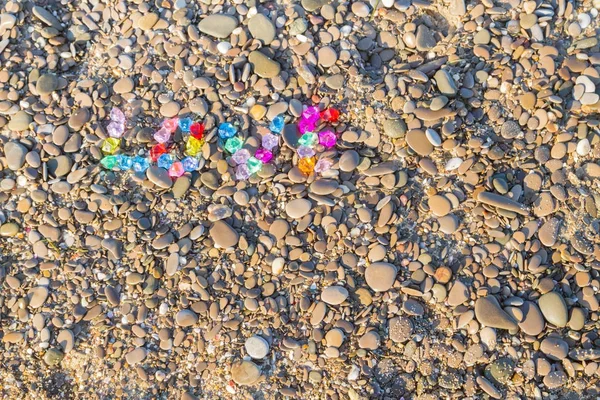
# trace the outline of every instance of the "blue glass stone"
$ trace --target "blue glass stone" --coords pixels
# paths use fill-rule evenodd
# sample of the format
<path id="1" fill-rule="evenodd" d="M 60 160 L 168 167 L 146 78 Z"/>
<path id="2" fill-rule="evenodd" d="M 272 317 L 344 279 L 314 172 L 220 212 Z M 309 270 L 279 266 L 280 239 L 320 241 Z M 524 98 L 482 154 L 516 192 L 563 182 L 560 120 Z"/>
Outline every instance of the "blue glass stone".
<path id="1" fill-rule="evenodd" d="M 118 165 L 119 169 L 124 171 L 128 170 L 132 168 L 133 161 L 131 157 L 124 155 L 119 155 L 118 158 Z"/>
<path id="2" fill-rule="evenodd" d="M 197 170 L 199 165 L 199 162 L 196 158 L 187 156 L 182 161 L 182 163 L 183 167 L 186 172 L 191 172 Z"/>
<path id="3" fill-rule="evenodd" d="M 170 154 L 163 154 L 158 158 L 157 163 L 158 167 L 163 168 L 168 170 L 171 166 L 173 164 L 174 160 L 173 156 Z"/>
<path id="4" fill-rule="evenodd" d="M 147 158 L 143 157 L 142 157 L 138 155 L 138 156 L 133 157 L 132 161 L 133 163 L 132 167 L 135 172 L 145 172 L 149 167 L 149 162 Z"/>
<path id="5" fill-rule="evenodd" d="M 179 122 L 178 122 L 180 130 L 183 132 L 187 132 L 186 133 L 190 131 L 190 128 L 193 122 L 194 121 L 190 118 L 189 117 L 185 118 L 179 119 Z"/>
<path id="6" fill-rule="evenodd" d="M 227 139 L 232 137 L 236 135 L 237 131 L 237 130 L 231 123 L 225 122 L 221 124 L 220 123 L 218 130 L 218 134 L 221 139 Z"/>
<path id="7" fill-rule="evenodd" d="M 272 132 L 276 134 L 280 134 L 282 131 L 284 127 L 284 119 L 283 115 L 277 115 L 271 122 L 269 128 Z"/>

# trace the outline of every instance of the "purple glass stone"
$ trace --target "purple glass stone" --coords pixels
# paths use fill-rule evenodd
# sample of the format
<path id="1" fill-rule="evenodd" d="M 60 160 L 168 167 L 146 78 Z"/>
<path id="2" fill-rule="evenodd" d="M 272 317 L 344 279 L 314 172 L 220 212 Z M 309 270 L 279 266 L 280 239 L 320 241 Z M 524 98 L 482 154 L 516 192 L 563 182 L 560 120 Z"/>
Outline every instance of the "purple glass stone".
<path id="1" fill-rule="evenodd" d="M 272 152 L 268 150 L 263 148 L 258 148 L 260 149 L 257 149 L 254 156 L 256 158 L 264 163 L 266 163 L 270 162 L 273 158 L 273 154 Z"/>
<path id="2" fill-rule="evenodd" d="M 239 180 L 247 180 L 251 175 L 251 174 L 246 164 L 241 164 L 236 167 L 236 178 Z"/>
<path id="3" fill-rule="evenodd" d="M 119 138 L 123 136 L 124 130 L 124 125 L 116 122 L 110 122 L 107 127 L 107 131 L 110 137 L 117 138 Z"/>
<path id="4" fill-rule="evenodd" d="M 315 121 L 311 121 L 307 119 L 303 118 L 301 118 L 298 123 L 298 129 L 301 134 L 303 134 L 307 132 L 311 132 L 315 130 L 316 126 L 316 125 Z"/>
<path id="5" fill-rule="evenodd" d="M 317 162 L 314 168 L 314 171 L 318 173 L 322 173 L 330 169 L 333 164 L 333 163 L 330 159 L 326 158 L 322 158 L 317 161 Z"/>
<path id="6" fill-rule="evenodd" d="M 232 159 L 236 164 L 240 165 L 245 164 L 250 157 L 250 152 L 246 149 L 241 149 L 237 151 L 232 155 Z"/>
<path id="7" fill-rule="evenodd" d="M 320 116 L 320 112 L 319 107 L 315 106 L 310 106 L 304 110 L 302 114 L 302 118 L 311 121 L 315 123 L 319 120 Z"/>
<path id="8" fill-rule="evenodd" d="M 315 152 L 313 148 L 306 146 L 301 146 L 297 148 L 297 153 L 300 158 L 309 158 L 315 155 Z"/>
<path id="9" fill-rule="evenodd" d="M 121 125 L 125 123 L 125 116 L 123 112 L 119 109 L 115 107 L 111 109 L 110 113 L 110 117 L 111 121 L 115 122 Z"/>
<path id="10" fill-rule="evenodd" d="M 265 135 L 264 135 L 262 139 L 262 147 L 268 150 L 271 150 L 279 144 L 279 140 L 277 136 L 273 134 L 269 133 Z"/>
<path id="11" fill-rule="evenodd" d="M 337 137 L 334 131 L 330 129 L 325 129 L 319 133 L 319 143 L 325 147 L 327 148 L 331 148 L 335 146 L 337 141 Z"/>
<path id="12" fill-rule="evenodd" d="M 170 140 L 171 136 L 171 133 L 167 128 L 163 127 L 156 131 L 154 135 L 154 139 L 159 143 L 166 143 Z"/>

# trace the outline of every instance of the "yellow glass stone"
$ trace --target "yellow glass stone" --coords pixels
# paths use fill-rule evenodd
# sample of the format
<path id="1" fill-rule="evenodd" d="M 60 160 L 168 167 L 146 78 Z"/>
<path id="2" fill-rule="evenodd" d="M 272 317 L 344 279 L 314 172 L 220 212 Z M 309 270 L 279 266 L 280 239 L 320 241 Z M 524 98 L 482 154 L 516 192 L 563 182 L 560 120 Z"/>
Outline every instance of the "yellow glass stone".
<path id="1" fill-rule="evenodd" d="M 119 150 L 120 146 L 121 138 L 116 138 L 110 137 L 106 139 L 105 139 L 102 145 L 102 153 L 111 155 L 113 154 Z"/>
<path id="2" fill-rule="evenodd" d="M 204 139 L 196 139 L 195 137 L 191 136 L 190 136 L 186 144 L 185 154 L 189 156 L 195 157 L 197 154 L 201 152 L 202 147 L 204 144 Z"/>
<path id="3" fill-rule="evenodd" d="M 314 156 L 312 157 L 305 157 L 300 159 L 298 163 L 298 167 L 303 174 L 307 176 L 311 175 L 313 173 L 316 162 L 316 158 Z"/>

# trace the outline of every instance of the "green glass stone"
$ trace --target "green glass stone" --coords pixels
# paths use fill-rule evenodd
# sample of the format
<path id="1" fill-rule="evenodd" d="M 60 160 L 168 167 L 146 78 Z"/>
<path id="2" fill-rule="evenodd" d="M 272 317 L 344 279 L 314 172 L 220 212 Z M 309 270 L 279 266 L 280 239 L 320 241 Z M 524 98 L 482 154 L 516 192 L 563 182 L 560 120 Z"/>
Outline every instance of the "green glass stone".
<path id="1" fill-rule="evenodd" d="M 117 165 L 118 161 L 118 160 L 117 156 L 111 155 L 107 156 L 106 156 L 100 161 L 103 166 L 107 169 L 111 170 Z"/>
<path id="2" fill-rule="evenodd" d="M 247 162 L 246 164 L 250 173 L 253 174 L 259 172 L 262 168 L 263 162 L 254 157 L 250 157 Z"/>
<path id="3" fill-rule="evenodd" d="M 301 146 L 313 147 L 318 141 L 318 136 L 316 133 L 308 132 L 304 134 L 298 139 L 298 144 Z"/>
<path id="4" fill-rule="evenodd" d="M 235 136 L 228 139 L 227 140 L 225 144 L 225 150 L 231 154 L 233 154 L 243 147 L 243 142 L 239 137 Z"/>

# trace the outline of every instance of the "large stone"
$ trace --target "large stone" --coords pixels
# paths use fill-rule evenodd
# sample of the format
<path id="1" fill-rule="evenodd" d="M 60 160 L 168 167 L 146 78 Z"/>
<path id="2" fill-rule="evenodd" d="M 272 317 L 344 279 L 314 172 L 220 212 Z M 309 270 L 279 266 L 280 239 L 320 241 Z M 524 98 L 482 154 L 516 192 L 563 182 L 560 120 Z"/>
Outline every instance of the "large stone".
<path id="1" fill-rule="evenodd" d="M 229 37 L 232 32 L 238 25 L 238 20 L 232 16 L 224 14 L 212 14 L 201 20 L 198 25 L 198 29 L 202 32 L 216 38 L 225 38 Z"/>
<path id="2" fill-rule="evenodd" d="M 178 326 L 183 327 L 188 327 L 194 325 L 198 321 L 198 317 L 193 311 L 186 309 L 179 311 L 176 316 L 176 322 Z"/>
<path id="3" fill-rule="evenodd" d="M 243 361 L 234 363 L 231 368 L 231 376 L 234 382 L 240 385 L 251 385 L 258 381 L 261 375 L 259 367 L 251 361 L 247 361 Z"/>
<path id="4" fill-rule="evenodd" d="M 19 131 L 17 132 L 28 130 L 29 126 L 33 119 L 29 114 L 24 111 L 19 111 L 11 117 L 10 123 L 9 121 L 8 125 L 8 129 L 15 131 Z"/>
<path id="5" fill-rule="evenodd" d="M 24 146 L 19 143 L 15 142 L 8 142 L 4 147 L 5 156 L 7 160 L 8 168 L 14 171 L 19 170 L 23 166 L 27 152 L 27 150 Z"/>
<path id="6" fill-rule="evenodd" d="M 250 337 L 246 340 L 245 344 L 245 348 L 248 354 L 251 357 L 255 359 L 263 359 L 268 353 L 270 348 L 269 344 L 263 337 L 255 335 L 255 336 Z"/>
<path id="7" fill-rule="evenodd" d="M 475 304 L 475 314 L 478 321 L 482 324 L 489 327 L 501 329 L 507 329 L 512 330 L 518 327 L 517 323 L 500 307 L 500 305 L 494 296 L 486 296 L 478 299 Z"/>
<path id="8" fill-rule="evenodd" d="M 167 189 L 171 187 L 173 183 L 171 178 L 168 173 L 168 171 L 163 168 L 156 166 L 150 166 L 146 171 L 147 178 L 154 184 L 159 187 Z"/>
<path id="9" fill-rule="evenodd" d="M 376 262 L 368 266 L 365 272 L 365 278 L 368 285 L 371 289 L 377 292 L 383 292 L 389 290 L 394 284 L 397 272 L 396 267 L 392 264 L 384 262 Z"/>
<path id="10" fill-rule="evenodd" d="M 274 40 L 276 33 L 275 27 L 269 18 L 263 14 L 258 13 L 251 18 L 248 22 L 248 28 L 250 32 L 254 38 L 262 41 L 266 45 L 268 45 Z"/>
<path id="11" fill-rule="evenodd" d="M 383 130 L 385 135 L 391 138 L 399 138 L 404 137 L 407 131 L 407 125 L 403 119 L 386 119 L 383 123 Z"/>
<path id="12" fill-rule="evenodd" d="M 539 297 L 538 303 L 541 311 L 546 321 L 558 327 L 566 327 L 568 320 L 568 312 L 566 304 L 562 296 L 556 292 L 549 292 Z"/>
<path id="13" fill-rule="evenodd" d="M 41 95 L 49 95 L 57 89 L 58 85 L 58 78 L 53 74 L 45 74 L 40 77 L 36 83 L 36 91 Z"/>
<path id="14" fill-rule="evenodd" d="M 239 240 L 239 235 L 237 231 L 224 221 L 216 221 L 210 229 L 209 233 L 216 245 L 222 248 L 226 248 L 236 246 Z"/>
<path id="15" fill-rule="evenodd" d="M 434 76 L 434 78 L 437 84 L 438 90 L 444 95 L 450 97 L 454 97 L 458 93 L 458 89 L 456 83 L 451 75 L 448 71 L 444 69 L 439 69 Z"/>
<path id="16" fill-rule="evenodd" d="M 324 289 L 321 294 L 321 299 L 326 303 L 332 305 L 338 305 L 344 302 L 349 295 L 348 290 L 341 286 L 331 286 Z"/>
<path id="17" fill-rule="evenodd" d="M 249 54 L 248 61 L 252 64 L 254 72 L 260 77 L 265 78 L 273 78 L 279 75 L 281 68 L 280 64 L 259 51 L 254 51 Z"/>

